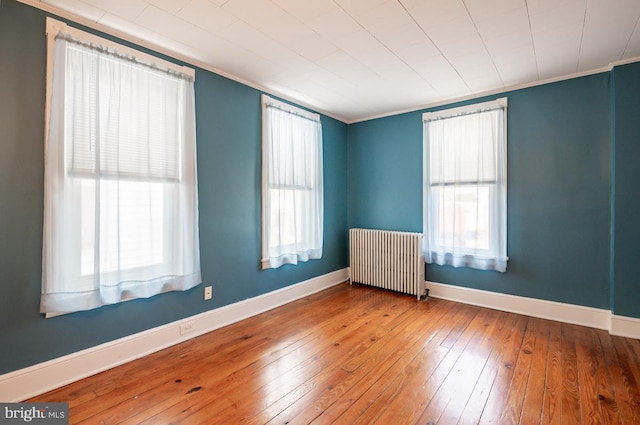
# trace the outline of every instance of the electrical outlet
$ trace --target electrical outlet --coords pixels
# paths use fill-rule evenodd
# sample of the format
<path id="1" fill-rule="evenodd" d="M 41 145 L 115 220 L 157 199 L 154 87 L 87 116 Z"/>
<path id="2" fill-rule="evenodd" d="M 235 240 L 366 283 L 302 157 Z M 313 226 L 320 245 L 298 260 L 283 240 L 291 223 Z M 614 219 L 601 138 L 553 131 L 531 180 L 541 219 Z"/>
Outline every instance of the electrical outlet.
<path id="1" fill-rule="evenodd" d="M 208 300 L 212 299 L 212 286 L 206 286 L 204 289 L 204 300 Z"/>
<path id="2" fill-rule="evenodd" d="M 185 335 L 194 332 L 194 331 L 193 323 L 191 322 L 188 323 L 187 323 L 180 325 L 180 335 Z"/>

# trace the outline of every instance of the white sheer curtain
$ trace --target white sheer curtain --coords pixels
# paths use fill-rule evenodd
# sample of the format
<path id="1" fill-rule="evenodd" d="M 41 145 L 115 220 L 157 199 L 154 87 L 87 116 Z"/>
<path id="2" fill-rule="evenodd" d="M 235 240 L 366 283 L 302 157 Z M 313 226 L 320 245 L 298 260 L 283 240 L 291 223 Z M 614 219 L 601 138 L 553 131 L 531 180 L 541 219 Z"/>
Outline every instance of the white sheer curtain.
<path id="1" fill-rule="evenodd" d="M 85 310 L 134 298 L 147 297 L 173 290 L 186 290 L 201 282 L 200 269 L 197 200 L 194 92 L 193 79 L 169 70 L 140 63 L 104 47 L 81 42 L 64 34 L 58 34 L 55 43 L 48 137 L 45 152 L 45 204 L 41 312 L 58 313 Z"/>
<path id="2" fill-rule="evenodd" d="M 262 268 L 275 268 L 287 263 L 295 264 L 299 261 L 321 258 L 323 241 L 323 192 L 322 131 L 319 116 L 282 103 L 263 95 L 263 187 L 262 191 L 263 209 L 263 249 Z"/>
<path id="3" fill-rule="evenodd" d="M 424 203 L 423 207 L 424 251 L 426 262 L 457 267 L 462 266 L 506 272 L 507 260 L 506 233 L 506 116 L 507 98 L 495 101 L 423 115 L 424 127 Z"/>

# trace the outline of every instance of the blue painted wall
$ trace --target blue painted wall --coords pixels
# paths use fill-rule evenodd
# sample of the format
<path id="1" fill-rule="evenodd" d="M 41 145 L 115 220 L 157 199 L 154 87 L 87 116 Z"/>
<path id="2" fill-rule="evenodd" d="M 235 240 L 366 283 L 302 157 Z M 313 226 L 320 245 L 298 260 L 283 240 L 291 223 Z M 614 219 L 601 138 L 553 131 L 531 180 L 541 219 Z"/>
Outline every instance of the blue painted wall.
<path id="1" fill-rule="evenodd" d="M 510 258 L 507 273 L 432 265 L 426 268 L 426 280 L 485 290 L 600 308 L 609 308 L 610 156 L 610 102 L 609 73 L 595 75 L 516 91 L 446 106 L 452 107 L 508 96 L 508 254 Z M 409 231 L 422 231 L 422 126 L 421 115 L 424 110 L 349 125 L 349 227 L 385 228 Z"/>
<path id="2" fill-rule="evenodd" d="M 45 320 L 39 313 L 43 202 L 43 128 L 46 60 L 45 13 L 12 0 L 0 2 L 0 342 L 0 374 L 15 370 L 261 294 L 347 267 L 347 150 L 347 125 L 322 115 L 325 188 L 324 252 L 323 259 L 267 271 L 259 271 L 260 249 L 260 162 L 261 140 L 260 92 L 207 71 L 196 69 L 196 98 L 201 256 L 203 281 L 214 286 L 214 300 L 205 302 L 202 298 L 202 285 L 185 292 L 176 292 Z"/>
<path id="3" fill-rule="evenodd" d="M 349 175 L 349 227 L 355 227 L 422 232 L 422 128 L 420 112 L 413 112 L 349 125 L 348 169 Z"/>
<path id="4" fill-rule="evenodd" d="M 613 114 L 615 125 L 612 132 L 614 157 L 613 228 L 613 245 L 614 259 L 612 263 L 612 310 L 614 314 L 625 316 L 640 317 L 640 277 L 636 268 L 640 251 L 640 114 L 640 64 L 637 63 L 614 68 L 612 73 L 613 91 Z"/>

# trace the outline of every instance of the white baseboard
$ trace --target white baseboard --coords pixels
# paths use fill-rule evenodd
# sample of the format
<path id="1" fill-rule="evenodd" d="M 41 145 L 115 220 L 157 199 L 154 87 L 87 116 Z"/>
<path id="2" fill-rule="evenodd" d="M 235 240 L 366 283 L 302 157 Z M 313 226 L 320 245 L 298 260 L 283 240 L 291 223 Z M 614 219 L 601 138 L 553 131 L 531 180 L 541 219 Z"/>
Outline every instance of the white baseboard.
<path id="1" fill-rule="evenodd" d="M 640 319 L 614 315 L 608 310 L 581 306 L 499 293 L 426 281 L 426 285 L 429 290 L 429 296 L 479 306 L 541 318 L 607 330 L 613 335 L 635 338 L 640 338 Z"/>
<path id="2" fill-rule="evenodd" d="M 211 331 L 239 321 L 341 283 L 348 279 L 348 268 L 346 268 L 262 295 L 193 316 L 68 355 L 6 374 L 0 376 L 0 402 L 18 402 L 136 359 Z M 191 330 L 187 335 L 181 335 L 179 328 L 183 325 L 188 325 Z"/>
<path id="3" fill-rule="evenodd" d="M 615 315 L 611 314 L 611 323 L 609 331 L 612 335 L 627 337 L 638 339 L 640 339 L 640 319 L 630 317 Z"/>

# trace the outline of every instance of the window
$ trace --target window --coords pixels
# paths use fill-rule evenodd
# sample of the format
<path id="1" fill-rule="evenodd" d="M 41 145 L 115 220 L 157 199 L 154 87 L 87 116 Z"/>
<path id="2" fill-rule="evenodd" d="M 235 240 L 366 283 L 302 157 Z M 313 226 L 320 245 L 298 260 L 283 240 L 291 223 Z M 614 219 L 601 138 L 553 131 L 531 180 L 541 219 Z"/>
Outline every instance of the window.
<path id="1" fill-rule="evenodd" d="M 424 252 L 427 263 L 506 271 L 507 256 L 506 245 L 506 118 L 507 98 L 502 98 L 495 101 L 458 108 L 423 114 L 424 132 L 424 171 L 423 208 Z"/>
<path id="2" fill-rule="evenodd" d="M 198 232 L 193 71 L 160 60 L 109 42 L 49 19 L 47 23 L 49 46 L 48 66 L 47 127 L 45 155 L 45 208 L 41 312 L 52 314 L 84 310 L 135 298 L 146 297 L 173 290 L 186 290 L 200 283 L 199 244 Z"/>
<path id="3" fill-rule="evenodd" d="M 319 115 L 310 113 L 275 100 L 263 94 L 262 99 L 263 123 L 262 205 L 262 268 L 277 268 L 284 264 L 295 264 L 299 261 L 321 258 L 323 238 L 323 210 L 322 131 Z"/>

